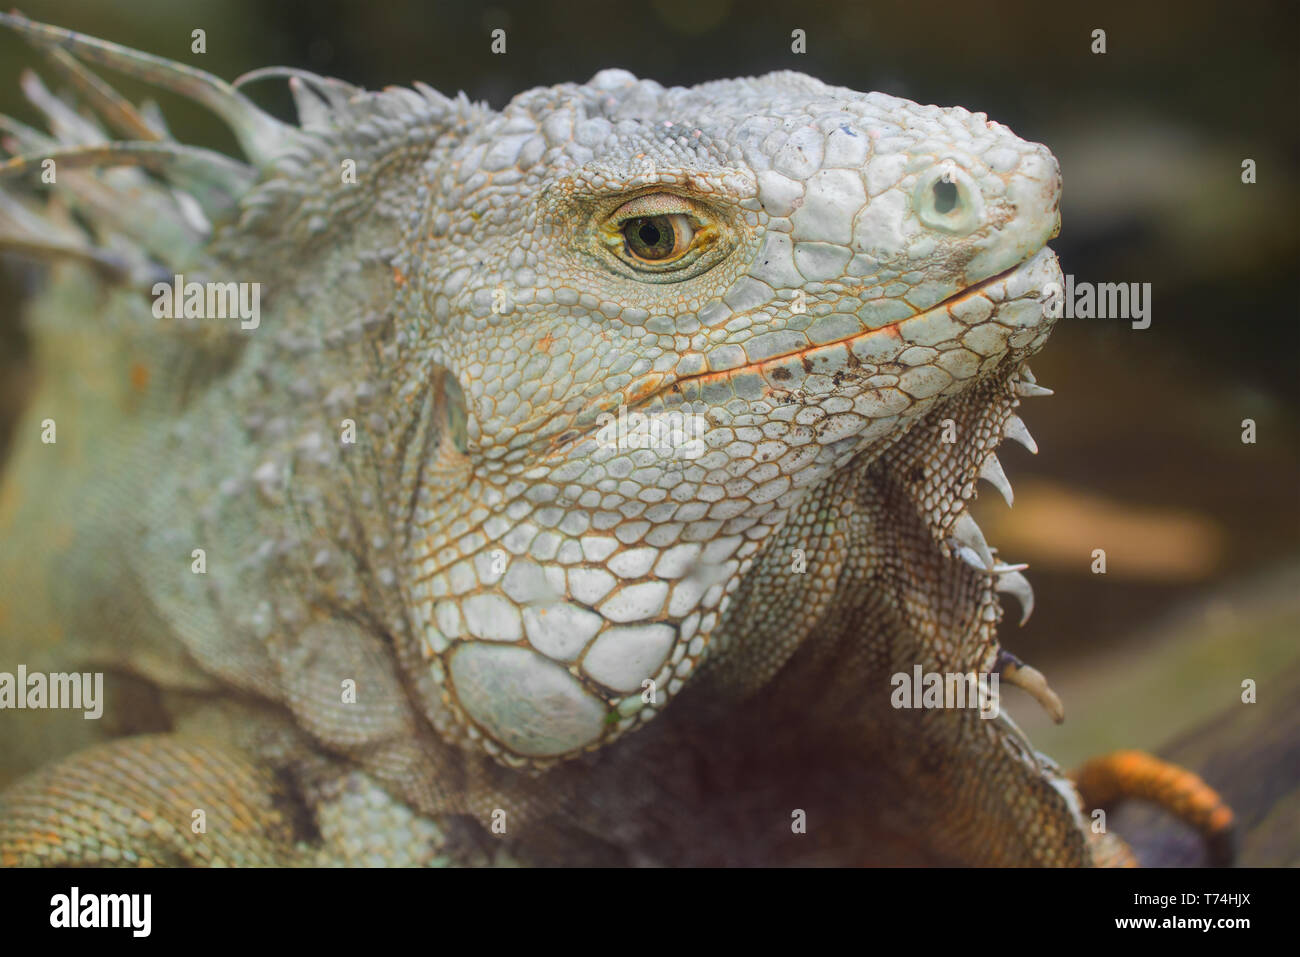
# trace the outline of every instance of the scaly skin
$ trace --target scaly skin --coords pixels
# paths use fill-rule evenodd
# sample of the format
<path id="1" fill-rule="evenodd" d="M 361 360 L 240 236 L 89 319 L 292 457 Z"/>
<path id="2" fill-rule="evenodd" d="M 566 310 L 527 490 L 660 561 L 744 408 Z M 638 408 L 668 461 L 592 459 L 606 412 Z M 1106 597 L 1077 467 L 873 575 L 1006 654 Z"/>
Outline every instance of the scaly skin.
<path id="1" fill-rule="evenodd" d="M 1001 652 L 999 591 L 1032 603 L 1024 576 L 996 558 L 965 509 L 980 475 L 1010 493 L 993 451 L 1006 435 L 1033 445 L 1014 410 L 1039 389 L 1023 364 L 1050 334 L 1039 291 L 1061 273 L 1045 243 L 1057 233 L 1060 177 L 1052 154 L 980 115 L 828 86 L 795 72 L 671 89 L 610 69 L 589 82 L 524 92 L 499 113 L 423 89 L 371 93 L 305 74 L 292 79 L 302 127 L 280 125 L 220 81 L 87 38 L 4 16 L 76 77 L 79 59 L 184 89 L 230 122 L 253 166 L 182 148 L 127 103 L 91 98 L 113 126 L 144 145 L 119 149 L 118 162 L 151 166 L 197 200 L 213 228 L 136 170 L 105 171 L 99 132 L 29 85 L 60 141 L 19 129 L 20 173 L 52 153 L 63 166 L 46 211 L 9 204 L 9 244 L 98 264 L 63 268 L 34 309 L 46 382 L 28 412 L 1 501 L 5 661 L 89 661 L 155 688 L 163 719 L 122 724 L 166 733 L 100 745 L 39 771 L 0 796 L 0 862 L 307 863 L 1110 863 L 1128 860 L 1118 839 L 1091 831 L 1074 787 L 1010 722 L 968 709 L 900 710 L 890 704 L 895 672 L 997 672 L 1059 709 L 1040 675 Z M 170 275 L 263 283 L 261 325 L 155 319 L 137 287 Z M 700 424 L 695 449 L 636 448 L 609 442 L 607 412 Z M 61 214 L 67 203 L 104 230 L 95 246 Z M 190 835 L 195 808 L 208 808 L 217 833 Z M 59 422 L 56 446 L 35 439 L 47 417 Z M 109 697 L 109 709 L 139 706 L 137 692 Z M 192 573 L 192 549 L 205 549 L 206 572 Z M 93 335 L 75 302 L 100 314 Z"/>

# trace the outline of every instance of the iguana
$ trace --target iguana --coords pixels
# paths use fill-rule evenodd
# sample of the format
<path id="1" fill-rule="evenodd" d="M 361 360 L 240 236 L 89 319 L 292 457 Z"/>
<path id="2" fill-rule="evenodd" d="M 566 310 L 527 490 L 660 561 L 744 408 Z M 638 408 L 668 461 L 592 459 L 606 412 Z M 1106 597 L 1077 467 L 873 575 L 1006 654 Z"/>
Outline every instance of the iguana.
<path id="1" fill-rule="evenodd" d="M 500 112 L 419 85 L 374 92 L 291 68 L 258 71 L 231 85 L 196 69 L 4 14 L 67 80 L 83 109 L 23 76 L 51 134 L 6 119 L 4 176 L 39 186 L 3 194 L 4 248 L 58 260 L 31 309 L 40 385 L 25 411 L 0 500 L 0 670 L 109 671 L 106 726 L 131 733 L 54 760 L 0 794 L 0 863 L 311 864 L 1132 864 L 1124 841 L 1095 825 L 1091 804 L 1140 793 L 1221 837 L 1232 814 L 1197 777 L 1140 755 L 1099 760 L 1082 775 L 1090 800 L 998 710 L 996 682 L 965 707 L 901 707 L 900 676 L 977 674 L 1023 686 L 1059 717 L 1061 706 L 1041 675 L 1000 648 L 1001 593 L 1032 609 L 1029 582 L 986 542 L 967 508 L 982 477 L 1012 500 L 996 450 L 1005 437 L 1035 449 L 1017 410 L 1022 398 L 1046 394 L 1025 366 L 1053 326 L 1040 296 L 1061 271 L 1047 244 L 1059 231 L 1060 170 L 1051 152 L 977 113 L 833 87 L 793 71 L 672 89 L 619 70 L 517 96 Z M 98 65 L 180 92 L 216 112 L 235 132 L 244 160 L 175 142 L 154 106 L 135 107 L 90 70 Z M 300 119 L 289 125 L 258 109 L 239 88 L 266 77 L 288 77 Z M 0 717 L 13 765 L 44 718 L 8 709 Z M 60 714 L 92 740 L 99 726 Z"/>

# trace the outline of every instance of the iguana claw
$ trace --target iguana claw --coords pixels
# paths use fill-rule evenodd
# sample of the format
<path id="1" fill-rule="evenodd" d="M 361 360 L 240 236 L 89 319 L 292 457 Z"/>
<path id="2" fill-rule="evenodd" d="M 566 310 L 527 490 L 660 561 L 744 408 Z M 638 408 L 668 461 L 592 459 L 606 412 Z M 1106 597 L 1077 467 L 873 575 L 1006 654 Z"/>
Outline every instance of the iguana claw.
<path id="1" fill-rule="evenodd" d="M 997 668 L 1003 680 L 1024 690 L 1036 699 L 1056 724 L 1063 723 L 1065 715 L 1063 704 L 1057 694 L 1051 689 L 1042 673 L 1031 666 L 1026 665 L 1013 655 L 1004 650 L 999 652 Z"/>

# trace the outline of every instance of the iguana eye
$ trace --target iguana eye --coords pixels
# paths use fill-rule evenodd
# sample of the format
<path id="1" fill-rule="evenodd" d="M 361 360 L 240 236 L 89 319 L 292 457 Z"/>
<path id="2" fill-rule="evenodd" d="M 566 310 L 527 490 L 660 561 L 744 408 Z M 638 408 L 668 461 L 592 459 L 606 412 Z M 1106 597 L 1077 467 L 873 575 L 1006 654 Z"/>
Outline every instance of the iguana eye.
<path id="1" fill-rule="evenodd" d="M 679 214 L 665 216 L 635 217 L 624 222 L 622 232 L 626 242 L 626 250 L 632 257 L 651 262 L 657 262 L 677 257 L 689 247 L 695 231 L 687 216 Z"/>
<path id="2" fill-rule="evenodd" d="M 635 197 L 605 216 L 600 231 L 603 245 L 625 268 L 629 267 L 642 279 L 658 282 L 682 281 L 712 267 L 727 250 L 730 231 L 710 208 L 691 199 L 673 193 L 661 192 Z"/>

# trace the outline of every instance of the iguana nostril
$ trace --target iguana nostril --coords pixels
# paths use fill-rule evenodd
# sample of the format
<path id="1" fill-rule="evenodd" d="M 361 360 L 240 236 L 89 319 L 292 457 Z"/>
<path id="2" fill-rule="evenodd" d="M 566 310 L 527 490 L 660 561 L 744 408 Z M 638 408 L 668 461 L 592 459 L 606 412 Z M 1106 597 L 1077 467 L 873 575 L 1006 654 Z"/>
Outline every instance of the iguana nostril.
<path id="1" fill-rule="evenodd" d="M 946 215 L 954 210 L 958 203 L 958 191 L 956 183 L 940 180 L 933 185 L 934 205 L 936 212 Z"/>
<path id="2" fill-rule="evenodd" d="M 958 236 L 968 235 L 979 227 L 984 220 L 984 204 L 980 188 L 966 172 L 954 163 L 946 162 L 931 168 L 916 184 L 913 195 L 913 206 L 923 226 L 940 232 Z"/>

